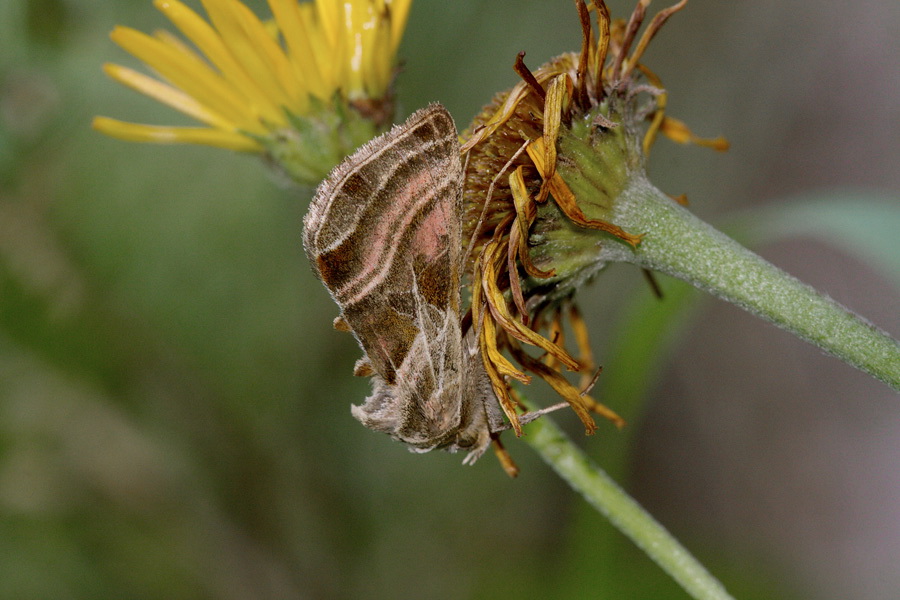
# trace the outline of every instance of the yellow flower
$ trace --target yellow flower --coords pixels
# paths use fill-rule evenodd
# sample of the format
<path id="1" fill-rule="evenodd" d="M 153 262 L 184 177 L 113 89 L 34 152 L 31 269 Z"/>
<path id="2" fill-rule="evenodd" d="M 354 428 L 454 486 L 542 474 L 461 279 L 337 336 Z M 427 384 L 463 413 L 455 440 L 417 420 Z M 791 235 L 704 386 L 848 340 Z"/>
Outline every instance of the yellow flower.
<path id="1" fill-rule="evenodd" d="M 268 0 L 274 18 L 270 27 L 238 0 L 202 0 L 209 22 L 177 0 L 154 0 L 154 4 L 191 44 L 167 32 L 160 31 L 151 36 L 127 27 L 117 26 L 110 35 L 113 41 L 154 70 L 158 79 L 119 65 L 107 64 L 103 69 L 113 79 L 201 122 L 203 127 L 175 127 L 128 123 L 105 117 L 95 117 L 92 127 L 112 137 L 141 142 L 202 144 L 250 152 L 269 152 L 272 137 L 285 130 L 302 130 L 296 122 L 350 108 L 380 129 L 389 123 L 392 111 L 391 87 L 395 58 L 412 0 L 318 0 L 299 4 L 296 0 Z M 337 160 L 366 139 L 353 140 L 353 147 L 336 149 Z"/>

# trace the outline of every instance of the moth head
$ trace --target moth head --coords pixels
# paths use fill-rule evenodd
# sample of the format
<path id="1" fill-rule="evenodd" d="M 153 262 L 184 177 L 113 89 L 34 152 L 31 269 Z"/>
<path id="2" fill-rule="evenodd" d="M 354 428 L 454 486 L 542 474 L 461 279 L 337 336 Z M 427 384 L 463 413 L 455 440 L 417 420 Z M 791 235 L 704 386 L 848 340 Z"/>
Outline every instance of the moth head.
<path id="1" fill-rule="evenodd" d="M 468 453 L 462 463 L 472 465 L 482 455 L 491 443 L 491 433 L 486 412 L 480 407 L 472 406 L 474 412 L 466 422 L 461 422 L 454 441 L 445 448 L 451 452 L 463 451 Z"/>

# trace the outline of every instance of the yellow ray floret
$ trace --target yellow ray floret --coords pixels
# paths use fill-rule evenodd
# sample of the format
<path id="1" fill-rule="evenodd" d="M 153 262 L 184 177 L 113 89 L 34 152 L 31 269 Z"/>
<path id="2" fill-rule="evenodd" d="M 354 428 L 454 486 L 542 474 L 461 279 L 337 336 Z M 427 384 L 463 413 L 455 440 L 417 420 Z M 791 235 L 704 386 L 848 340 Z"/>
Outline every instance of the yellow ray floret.
<path id="1" fill-rule="evenodd" d="M 383 98 L 388 94 L 394 70 L 395 58 L 412 0 L 321 0 L 299 3 L 295 0 L 268 0 L 274 21 L 271 28 L 238 0 L 201 0 L 209 19 L 205 19 L 178 0 L 155 0 L 154 5 L 167 17 L 185 40 L 163 31 L 151 36 L 127 27 L 116 27 L 110 35 L 114 42 L 149 67 L 159 79 L 116 65 L 105 65 L 104 70 L 113 79 L 202 123 L 205 127 L 163 127 L 133 124 L 103 117 L 96 118 L 93 126 L 104 133 L 127 140 L 166 143 L 198 143 L 245 151 L 262 151 L 258 138 L 289 125 L 291 116 L 305 117 L 317 105 L 339 98 L 348 101 Z"/>

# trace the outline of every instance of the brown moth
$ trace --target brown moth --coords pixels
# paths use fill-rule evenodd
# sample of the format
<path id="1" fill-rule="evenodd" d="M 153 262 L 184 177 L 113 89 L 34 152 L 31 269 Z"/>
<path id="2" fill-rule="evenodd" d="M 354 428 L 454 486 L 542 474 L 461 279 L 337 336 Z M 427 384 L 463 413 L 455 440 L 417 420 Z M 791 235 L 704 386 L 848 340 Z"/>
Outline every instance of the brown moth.
<path id="1" fill-rule="evenodd" d="M 456 127 L 445 107 L 433 104 L 413 114 L 406 122 L 368 142 L 336 168 L 318 189 L 304 222 L 304 246 L 312 266 L 341 309 L 343 322 L 350 328 L 366 355 L 357 364 L 357 374 L 373 374 L 373 392 L 362 405 L 351 407 L 352 415 L 370 429 L 386 433 L 418 452 L 440 449 L 469 451 L 463 463 L 472 464 L 491 443 L 491 433 L 505 428 L 471 331 L 464 336 L 461 329 L 460 287 L 463 262 L 461 232 L 463 175 Z"/>

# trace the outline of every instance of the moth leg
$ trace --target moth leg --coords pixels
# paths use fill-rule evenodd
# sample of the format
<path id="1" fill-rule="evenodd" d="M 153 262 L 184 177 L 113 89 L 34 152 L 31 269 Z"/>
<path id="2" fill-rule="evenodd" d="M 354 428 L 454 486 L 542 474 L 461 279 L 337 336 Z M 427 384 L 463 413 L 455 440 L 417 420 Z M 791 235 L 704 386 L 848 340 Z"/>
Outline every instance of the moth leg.
<path id="1" fill-rule="evenodd" d="M 353 374 L 359 377 L 372 376 L 375 372 L 373 367 L 368 357 L 369 356 L 363 356 L 355 363 Z"/>
<path id="2" fill-rule="evenodd" d="M 338 331 L 345 332 L 351 332 L 352 330 L 350 326 L 344 318 L 343 315 L 338 315 L 333 321 L 333 328 Z"/>
<path id="3" fill-rule="evenodd" d="M 623 428 L 626 424 L 623 418 L 605 405 L 597 401 L 587 394 L 580 396 L 579 399 L 585 409 L 603 417 L 613 423 L 619 429 Z"/>

